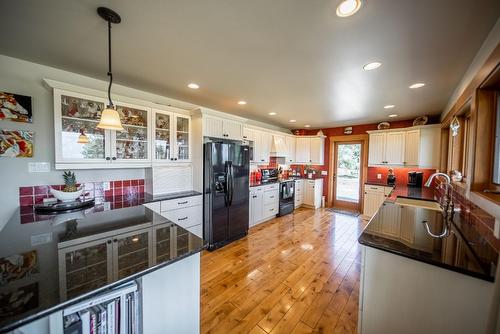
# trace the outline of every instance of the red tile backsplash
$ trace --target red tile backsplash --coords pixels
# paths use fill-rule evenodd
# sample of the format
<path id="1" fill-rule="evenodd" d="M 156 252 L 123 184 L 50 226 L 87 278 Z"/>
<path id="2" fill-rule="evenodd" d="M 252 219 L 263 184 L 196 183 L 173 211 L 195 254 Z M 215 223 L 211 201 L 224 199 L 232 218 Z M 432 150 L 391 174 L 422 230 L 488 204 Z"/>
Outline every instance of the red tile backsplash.
<path id="1" fill-rule="evenodd" d="M 84 193 L 86 197 L 101 199 L 106 202 L 111 202 L 113 208 L 118 208 L 135 205 L 144 199 L 144 179 L 137 179 L 133 180 L 129 180 L 109 181 L 110 186 L 110 190 L 104 190 L 104 182 L 88 182 L 80 185 L 84 187 Z M 50 193 L 50 187 L 59 190 L 63 189 L 64 185 L 40 185 L 42 186 L 19 187 L 19 198 L 21 218 L 21 223 L 28 223 L 33 222 L 33 204 L 42 204 L 44 198 L 49 198 L 54 197 Z"/>
<path id="2" fill-rule="evenodd" d="M 393 170 L 396 177 L 396 185 L 406 185 L 408 181 L 408 172 L 413 171 L 419 172 L 423 172 L 423 183 L 425 183 L 432 173 L 433 174 L 436 170 L 434 169 L 422 169 L 416 168 L 398 167 L 394 167 Z M 387 183 L 387 176 L 389 167 L 368 167 L 367 178 L 367 182 L 376 182 Z M 382 178 L 377 180 L 377 174 L 382 174 Z"/>

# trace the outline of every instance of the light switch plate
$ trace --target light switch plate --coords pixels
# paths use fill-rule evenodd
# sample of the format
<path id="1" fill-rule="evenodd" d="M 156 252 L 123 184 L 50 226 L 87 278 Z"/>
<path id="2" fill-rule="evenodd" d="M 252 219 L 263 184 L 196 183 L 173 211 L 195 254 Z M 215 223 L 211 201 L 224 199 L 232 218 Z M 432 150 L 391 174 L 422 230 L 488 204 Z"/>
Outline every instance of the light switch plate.
<path id="1" fill-rule="evenodd" d="M 327 171 L 321 171 L 321 174 L 322 176 L 326 176 L 327 175 Z"/>
<path id="2" fill-rule="evenodd" d="M 377 174 L 377 179 L 381 179 L 382 178 L 382 174 L 378 173 L 380 174 Z"/>
<path id="3" fill-rule="evenodd" d="M 31 247 L 36 246 L 52 242 L 52 233 L 43 233 L 45 234 L 32 235 L 31 238 Z"/>
<path id="4" fill-rule="evenodd" d="M 29 172 L 31 173 L 50 172 L 50 163 L 48 162 L 31 162 L 28 164 Z"/>

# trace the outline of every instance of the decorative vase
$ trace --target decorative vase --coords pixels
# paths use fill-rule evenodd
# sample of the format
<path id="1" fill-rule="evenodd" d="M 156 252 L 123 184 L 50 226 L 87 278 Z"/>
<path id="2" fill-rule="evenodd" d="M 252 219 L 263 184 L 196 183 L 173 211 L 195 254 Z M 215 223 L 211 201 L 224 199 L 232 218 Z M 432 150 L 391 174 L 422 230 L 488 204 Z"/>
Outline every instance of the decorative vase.
<path id="1" fill-rule="evenodd" d="M 74 201 L 80 197 L 83 191 L 83 187 L 78 190 L 74 192 L 67 192 L 61 191 L 51 188 L 50 189 L 50 193 L 59 200 L 63 202 L 70 202 Z"/>

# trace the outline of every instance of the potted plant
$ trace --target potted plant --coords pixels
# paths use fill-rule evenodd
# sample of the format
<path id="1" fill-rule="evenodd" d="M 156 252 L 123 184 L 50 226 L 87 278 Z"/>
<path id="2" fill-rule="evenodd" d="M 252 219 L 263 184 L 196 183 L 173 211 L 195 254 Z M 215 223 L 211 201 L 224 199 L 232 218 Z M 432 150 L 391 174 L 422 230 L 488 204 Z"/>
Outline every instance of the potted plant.
<path id="1" fill-rule="evenodd" d="M 63 175 L 65 185 L 62 191 L 56 190 L 51 187 L 50 190 L 51 194 L 55 196 L 59 201 L 67 202 L 74 201 L 79 198 L 83 191 L 83 188 L 78 189 L 76 179 L 75 173 L 70 171 L 65 171 Z"/>
<path id="2" fill-rule="evenodd" d="M 314 172 L 315 174 L 315 169 L 310 165 L 306 165 L 305 170 L 304 169 L 306 176 L 307 174 L 307 178 L 312 179 L 313 177 Z"/>

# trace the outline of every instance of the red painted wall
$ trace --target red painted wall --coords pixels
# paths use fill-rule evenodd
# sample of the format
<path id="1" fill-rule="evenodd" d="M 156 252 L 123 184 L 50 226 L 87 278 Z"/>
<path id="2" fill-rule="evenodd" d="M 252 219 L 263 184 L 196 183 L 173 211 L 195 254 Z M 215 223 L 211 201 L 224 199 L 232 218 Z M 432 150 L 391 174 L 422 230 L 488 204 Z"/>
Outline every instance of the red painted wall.
<path id="1" fill-rule="evenodd" d="M 410 168 L 402 167 L 400 168 L 393 168 L 394 173 L 396 177 L 396 185 L 406 185 L 408 180 L 408 172 L 413 171 L 419 172 L 423 172 L 423 183 L 425 183 L 432 173 L 433 174 L 436 170 L 434 169 L 428 169 Z M 368 167 L 367 182 L 386 183 L 388 171 L 389 167 Z M 377 174 L 382 174 L 382 178 L 377 180 Z"/>

